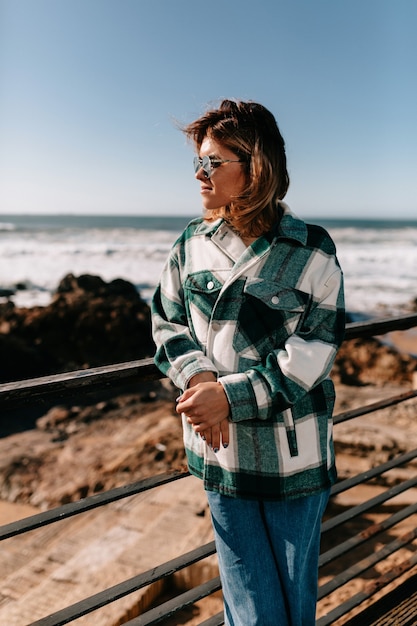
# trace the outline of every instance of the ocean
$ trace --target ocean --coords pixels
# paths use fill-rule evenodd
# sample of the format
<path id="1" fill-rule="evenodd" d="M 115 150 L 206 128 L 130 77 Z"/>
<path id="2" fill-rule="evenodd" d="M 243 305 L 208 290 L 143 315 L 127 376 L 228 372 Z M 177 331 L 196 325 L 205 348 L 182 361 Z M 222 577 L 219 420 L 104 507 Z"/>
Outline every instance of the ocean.
<path id="1" fill-rule="evenodd" d="M 144 299 L 149 302 L 171 246 L 192 216 L 89 216 L 67 215 L 0 215 L 0 289 L 15 290 L 11 298 L 17 306 L 47 305 L 61 279 L 68 273 L 100 275 L 106 282 L 120 277 L 134 284 Z M 353 315 L 378 316 L 410 312 L 413 301 L 417 298 L 417 220 L 310 219 L 306 220 L 324 226 L 334 239 L 345 278 L 346 307 Z"/>

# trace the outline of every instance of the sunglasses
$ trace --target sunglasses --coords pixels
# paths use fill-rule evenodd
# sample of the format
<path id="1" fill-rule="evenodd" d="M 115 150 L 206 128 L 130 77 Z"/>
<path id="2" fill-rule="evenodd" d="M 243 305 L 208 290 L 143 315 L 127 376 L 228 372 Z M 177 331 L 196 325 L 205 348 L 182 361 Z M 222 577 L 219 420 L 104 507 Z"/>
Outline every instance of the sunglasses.
<path id="1" fill-rule="evenodd" d="M 219 167 L 224 163 L 239 162 L 244 162 L 241 160 L 233 160 L 227 159 L 223 160 L 208 156 L 205 156 L 201 158 L 196 156 L 193 160 L 195 173 L 196 171 L 196 174 L 201 167 L 204 173 L 207 178 L 211 177 L 213 170 Z"/>

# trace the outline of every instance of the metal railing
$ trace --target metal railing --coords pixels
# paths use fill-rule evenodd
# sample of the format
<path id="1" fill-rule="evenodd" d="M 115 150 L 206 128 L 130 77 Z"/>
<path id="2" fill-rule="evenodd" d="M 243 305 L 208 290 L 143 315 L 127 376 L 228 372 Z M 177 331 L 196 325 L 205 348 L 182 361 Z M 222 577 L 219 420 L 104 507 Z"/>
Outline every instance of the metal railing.
<path id="1" fill-rule="evenodd" d="M 320 557 L 320 571 L 326 570 L 328 580 L 319 586 L 319 602 L 351 581 L 408 547 L 413 554 L 394 565 L 359 591 L 318 619 L 317 626 L 330 625 L 371 599 L 377 593 L 417 566 L 417 546 L 411 544 L 417 536 L 417 527 L 385 543 L 382 536 L 405 520 L 412 520 L 417 511 L 417 504 L 386 506 L 397 496 L 417 487 L 417 476 L 413 468 L 413 476 L 400 481 L 371 499 L 335 512 L 322 523 L 322 535 L 324 539 L 333 538 Z M 37 405 L 51 406 L 76 394 L 101 391 L 139 381 L 148 381 L 162 378 L 151 359 L 72 372 L 0 385 L 0 408 L 2 411 Z M 170 578 L 173 574 L 215 553 L 214 541 L 209 543 L 80 601 L 32 623 L 32 626 L 58 626 L 75 620 L 155 582 Z M 8 539 L 79 514 L 189 476 L 187 471 L 174 471 L 88 497 L 0 527 L 0 540 Z M 148 626 L 162 622 L 179 611 L 220 590 L 221 586 L 218 576 L 192 588 L 124 623 L 129 626 Z M 383 479 L 390 472 L 402 467 L 410 468 L 417 457 L 417 449 L 402 454 L 351 478 L 338 482 L 332 489 L 332 500 L 356 486 Z M 400 317 L 347 324 L 345 339 L 382 335 L 395 330 L 405 330 L 417 326 L 417 315 L 405 315 Z M 417 397 L 417 390 L 411 390 L 378 402 L 334 416 L 334 425 L 388 408 Z M 385 508 L 388 512 L 382 521 L 356 533 L 346 527 L 372 510 Z M 360 548 L 360 556 L 340 572 L 331 569 L 332 564 L 338 564 L 343 555 L 350 554 Z M 219 613 L 202 622 L 200 626 L 215 626 L 223 624 L 223 615 Z M 363 558 L 363 546 L 369 544 L 370 553 Z M 383 546 L 375 550 L 373 546 L 376 538 Z"/>

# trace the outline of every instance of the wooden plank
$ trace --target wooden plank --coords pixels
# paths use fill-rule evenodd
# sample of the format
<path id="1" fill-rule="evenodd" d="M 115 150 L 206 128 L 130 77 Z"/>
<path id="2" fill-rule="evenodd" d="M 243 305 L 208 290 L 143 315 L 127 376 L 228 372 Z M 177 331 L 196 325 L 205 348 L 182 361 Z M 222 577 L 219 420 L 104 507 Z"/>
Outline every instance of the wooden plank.
<path id="1" fill-rule="evenodd" d="M 162 375 L 153 363 L 153 358 L 140 360 L 62 373 L 48 376 L 0 384 L 0 402 L 2 410 L 7 410 L 40 404 L 44 402 L 52 403 L 73 396 L 75 392 L 78 395 L 99 391 L 104 392 L 115 387 L 120 387 L 124 385 L 159 379 Z"/>
<path id="2" fill-rule="evenodd" d="M 346 324 L 345 339 L 350 339 L 362 337 L 368 337 L 384 335 L 389 332 L 396 330 L 406 330 L 417 326 L 417 314 L 409 314 L 391 318 L 375 319 L 359 322 L 350 323 Z"/>
<path id="3" fill-rule="evenodd" d="M 347 622 L 345 622 L 345 626 L 386 626 L 415 626 L 417 623 L 417 572 L 396 588 L 387 594 L 356 616 Z"/>
<path id="4" fill-rule="evenodd" d="M 0 384 L 0 403 L 3 411 L 18 407 L 33 406 L 46 401 L 51 402 L 64 399 L 73 395 L 75 391 L 79 393 L 85 393 L 109 389 L 127 384 L 160 379 L 162 375 L 155 366 L 152 358 L 69 372 L 20 381 Z M 395 330 L 405 330 L 417 326 L 417 314 L 410 314 L 392 318 L 387 318 L 347 324 L 345 339 L 382 335 Z"/>

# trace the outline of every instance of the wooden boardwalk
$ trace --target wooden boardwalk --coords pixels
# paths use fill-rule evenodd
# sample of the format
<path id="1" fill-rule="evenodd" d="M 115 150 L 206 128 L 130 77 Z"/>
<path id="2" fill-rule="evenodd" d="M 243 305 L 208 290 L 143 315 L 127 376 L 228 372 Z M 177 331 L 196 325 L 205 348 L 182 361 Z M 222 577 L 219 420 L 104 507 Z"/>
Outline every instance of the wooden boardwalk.
<path id="1" fill-rule="evenodd" d="M 178 556 L 213 539 L 206 498 L 201 481 L 190 476 L 164 486 L 31 532 L 2 542 L 0 554 L 0 624 L 6 626 L 27 626 L 34 621 Z M 77 626 L 117 626 L 141 613 L 163 592 L 161 584 L 156 583 L 77 620 Z M 190 579 L 180 581 L 188 587 L 198 584 L 204 579 L 217 574 L 216 556 L 213 556 L 193 566 L 192 572 L 184 573 Z"/>

